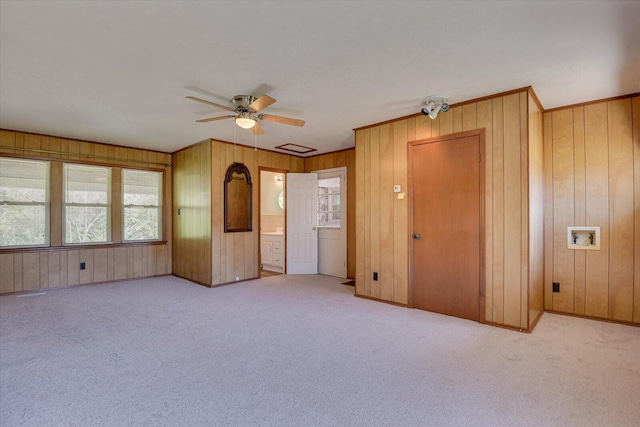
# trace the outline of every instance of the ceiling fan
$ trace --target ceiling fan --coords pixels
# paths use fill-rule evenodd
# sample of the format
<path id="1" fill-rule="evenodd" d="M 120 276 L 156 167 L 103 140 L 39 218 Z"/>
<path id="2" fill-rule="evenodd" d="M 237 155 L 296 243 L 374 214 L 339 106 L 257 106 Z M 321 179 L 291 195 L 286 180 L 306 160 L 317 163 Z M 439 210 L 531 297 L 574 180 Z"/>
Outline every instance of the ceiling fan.
<path id="1" fill-rule="evenodd" d="M 215 103 L 207 100 L 191 96 L 185 98 L 236 113 L 235 114 L 196 120 L 197 123 L 202 123 L 232 118 L 239 127 L 246 129 L 251 129 L 256 136 L 265 133 L 258 121 L 263 120 L 302 127 L 306 123 L 302 120 L 267 114 L 260 114 L 261 111 L 276 102 L 274 98 L 264 95 L 257 98 L 251 95 L 236 95 L 230 101 L 234 107 Z"/>

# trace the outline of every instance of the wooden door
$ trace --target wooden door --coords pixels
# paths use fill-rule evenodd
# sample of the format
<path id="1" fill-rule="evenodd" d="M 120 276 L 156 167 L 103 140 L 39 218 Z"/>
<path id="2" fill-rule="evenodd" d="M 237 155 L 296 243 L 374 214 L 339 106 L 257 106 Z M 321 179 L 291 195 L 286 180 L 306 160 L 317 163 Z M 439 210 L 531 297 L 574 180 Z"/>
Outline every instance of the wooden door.
<path id="1" fill-rule="evenodd" d="M 472 320 L 480 320 L 481 260 L 481 190 L 480 135 L 456 136 L 452 135 L 428 142 L 415 142 L 410 145 L 409 152 L 412 192 L 412 210 L 411 269 L 410 273 L 412 296 L 411 306 L 418 308 Z"/>

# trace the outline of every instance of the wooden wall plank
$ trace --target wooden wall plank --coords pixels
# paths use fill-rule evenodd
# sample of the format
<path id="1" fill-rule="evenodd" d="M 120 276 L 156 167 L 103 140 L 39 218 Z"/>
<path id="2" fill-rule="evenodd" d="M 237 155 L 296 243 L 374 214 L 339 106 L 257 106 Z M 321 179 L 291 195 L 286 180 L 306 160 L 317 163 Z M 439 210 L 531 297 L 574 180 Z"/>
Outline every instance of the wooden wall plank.
<path id="1" fill-rule="evenodd" d="M 439 114 L 436 120 L 438 124 L 439 131 L 436 133 L 439 135 L 444 135 L 453 133 L 453 121 L 454 115 L 458 115 L 461 107 L 455 107 L 450 109 L 447 113 L 443 113 Z M 432 129 L 432 136 L 436 136 L 435 128 L 435 125 Z"/>
<path id="2" fill-rule="evenodd" d="M 211 150 L 212 163 L 211 164 L 211 207 L 211 226 L 212 258 L 212 284 L 214 285 L 223 283 L 222 276 L 222 266 L 220 261 L 221 247 L 223 228 L 220 226 L 224 221 L 223 210 L 224 201 L 223 194 L 223 184 L 224 178 L 222 174 L 221 161 L 223 150 L 222 144 L 212 143 Z"/>
<path id="3" fill-rule="evenodd" d="M 17 292 L 25 290 L 23 287 L 23 253 L 15 253 L 13 256 L 13 269 L 14 287 L 14 291 Z"/>
<path id="4" fill-rule="evenodd" d="M 529 190 L 529 136 L 528 132 L 529 128 L 528 96 L 527 92 L 519 92 L 520 154 L 520 189 L 521 221 L 520 228 L 521 232 L 520 285 L 520 327 L 524 329 L 528 328 L 529 322 L 529 276 L 530 270 L 529 233 L 530 225 L 529 221 L 530 215 L 529 199 L 530 195 Z"/>
<path id="5" fill-rule="evenodd" d="M 506 237 L 504 243 L 504 324 L 520 327 L 521 299 L 522 224 L 523 215 L 521 203 L 522 199 L 521 184 L 521 155 L 520 99 L 518 93 L 503 97 L 504 115 L 504 210 L 509 213 L 504 217 L 504 232 Z"/>
<path id="6" fill-rule="evenodd" d="M 63 169 L 62 162 L 57 161 L 53 161 L 50 164 L 50 240 L 50 246 L 62 246 L 63 220 Z"/>
<path id="7" fill-rule="evenodd" d="M 13 154 L 15 150 L 14 150 L 16 139 L 16 133 L 12 131 L 0 130 L 0 153 L 8 153 Z"/>
<path id="8" fill-rule="evenodd" d="M 451 109 L 452 121 L 452 132 L 448 132 L 451 133 L 455 133 L 462 132 L 463 128 L 463 126 L 462 115 L 464 106 L 460 106 L 462 107 L 456 107 Z M 445 114 L 446 116 L 446 113 L 442 113 Z"/>
<path id="9" fill-rule="evenodd" d="M 59 138 L 54 137 L 50 137 L 49 140 L 49 149 L 53 152 L 61 152 L 62 150 L 62 140 Z M 49 155 L 52 158 L 62 158 L 63 154 L 53 153 Z M 103 146 L 102 144 L 98 144 L 98 145 Z"/>
<path id="10" fill-rule="evenodd" d="M 122 243 L 124 236 L 123 201 L 121 197 L 112 197 L 111 206 L 111 241 L 114 243 Z M 123 189 L 122 174 L 122 168 L 118 167 L 112 167 L 112 194 L 122 194 Z"/>
<path id="11" fill-rule="evenodd" d="M 22 254 L 22 269 L 23 291 L 40 289 L 40 269 L 39 265 L 40 259 L 38 252 L 26 252 Z"/>
<path id="12" fill-rule="evenodd" d="M 74 285 L 79 284 L 79 255 L 78 250 L 71 250 L 67 252 L 67 270 L 68 280 L 67 285 Z"/>
<path id="13" fill-rule="evenodd" d="M 24 152 L 22 149 L 24 148 L 24 144 L 25 134 L 21 133 L 16 133 L 15 138 L 15 147 L 14 154 L 22 155 Z"/>
<path id="14" fill-rule="evenodd" d="M 529 293 L 528 297 L 529 303 L 529 316 L 527 326 L 530 330 L 544 309 L 544 249 L 545 231 L 544 214 L 545 192 L 545 179 L 543 143 L 543 115 L 537 104 L 529 93 L 528 101 L 529 105 L 529 161 L 530 183 L 529 192 L 530 242 Z"/>
<path id="15" fill-rule="evenodd" d="M 104 282 L 108 280 L 108 275 L 107 271 L 108 267 L 108 248 L 101 248 L 93 250 L 93 282 Z"/>
<path id="16" fill-rule="evenodd" d="M 494 240 L 493 231 L 493 148 L 492 103 L 490 99 L 478 103 L 476 108 L 477 126 L 485 129 L 485 152 L 482 153 L 485 171 L 485 242 L 485 319 L 492 322 L 493 292 L 493 244 Z"/>
<path id="17" fill-rule="evenodd" d="M 371 129 L 365 129 L 364 134 L 364 194 L 363 203 L 365 207 L 364 226 L 364 251 L 365 255 L 364 264 L 364 296 L 371 296 L 372 278 L 371 245 L 371 234 L 372 230 L 371 223 L 371 171 Z"/>
<path id="18" fill-rule="evenodd" d="M 115 264 L 115 248 L 109 247 L 111 248 L 107 248 L 107 280 L 110 281 L 115 280 L 115 273 L 116 269 Z"/>
<path id="19" fill-rule="evenodd" d="M 493 145 L 493 237 L 494 246 L 493 249 L 493 300 L 491 321 L 500 324 L 504 323 L 504 289 L 505 285 L 504 278 L 504 250 L 505 238 L 504 219 L 505 215 L 504 198 L 504 141 L 503 98 L 497 98 L 492 100 L 493 134 L 494 132 Z"/>
<path id="20" fill-rule="evenodd" d="M 114 280 L 121 280 L 127 278 L 127 247 L 116 247 L 114 250 L 114 265 L 113 269 L 114 273 Z"/>
<path id="21" fill-rule="evenodd" d="M 5 293 L 14 292 L 15 288 L 14 287 L 14 255 L 10 253 L 2 253 L 0 256 L 0 293 Z M 3 143 L 0 141 L 0 145 Z"/>
<path id="22" fill-rule="evenodd" d="M 51 288 L 59 287 L 61 284 L 61 271 L 60 252 L 56 251 L 50 251 L 48 258 L 48 277 L 47 279 L 48 287 Z"/>
<path id="23" fill-rule="evenodd" d="M 586 187 L 585 202 L 588 207 L 586 214 L 586 223 L 590 226 L 600 226 L 600 251 L 590 251 L 586 252 L 585 293 L 585 315 L 604 318 L 608 317 L 609 248 L 609 177 L 607 138 L 607 105 L 602 103 L 584 106 L 585 118 L 585 179 Z"/>
<path id="24" fill-rule="evenodd" d="M 420 115 L 415 117 L 412 122 L 415 126 L 415 139 L 417 140 L 429 138 L 432 136 L 432 126 L 433 120 L 429 117 L 424 115 Z"/>
<path id="25" fill-rule="evenodd" d="M 393 144 L 394 140 L 393 128 L 391 124 L 386 124 L 380 127 L 380 172 L 379 176 L 380 180 L 380 189 L 379 198 L 380 202 L 379 217 L 380 241 L 380 253 L 386 256 L 380 256 L 380 273 L 379 277 L 380 285 L 380 298 L 387 301 L 393 301 L 394 259 L 394 211 L 393 206 L 395 193 L 393 192 L 394 180 L 393 172 L 394 162 L 394 148 Z M 391 256 L 385 254 L 391 254 Z"/>
<path id="26" fill-rule="evenodd" d="M 364 200 L 365 190 L 364 183 L 365 145 L 364 130 L 355 131 L 356 169 L 356 215 L 358 219 L 355 224 L 356 230 L 356 248 L 355 277 L 356 281 L 355 288 L 355 293 L 359 295 L 365 295 L 365 291 L 364 284 L 365 280 L 364 275 L 365 251 L 365 234 L 364 225 L 365 211 Z"/>
<path id="27" fill-rule="evenodd" d="M 48 264 L 49 252 L 39 252 L 39 272 L 40 276 L 39 281 L 39 288 L 45 288 L 49 287 L 49 277 L 48 270 L 49 262 Z M 52 254 L 56 254 L 53 251 Z"/>
<path id="28" fill-rule="evenodd" d="M 477 103 L 469 103 L 471 104 L 466 104 L 462 106 L 462 131 L 466 131 L 473 130 L 478 128 L 477 123 L 477 107 L 478 107 Z"/>
<path id="29" fill-rule="evenodd" d="M 348 193 L 347 198 L 347 213 L 348 217 L 347 222 L 347 273 L 349 278 L 356 278 L 356 223 L 357 219 L 356 212 L 356 162 L 355 149 L 353 150 L 349 150 L 346 157 L 347 167 L 347 189 Z"/>
<path id="30" fill-rule="evenodd" d="M 60 256 L 60 286 L 66 286 L 69 284 L 68 273 L 68 251 L 62 251 L 58 252 Z"/>
<path id="31" fill-rule="evenodd" d="M 393 123 L 394 152 L 393 157 L 393 178 L 394 184 L 399 184 L 405 195 L 404 199 L 393 198 L 393 258 L 394 262 L 393 271 L 393 303 L 408 304 L 408 271 L 409 265 L 408 253 L 409 243 L 408 202 L 406 195 L 408 183 L 408 148 L 407 141 L 415 137 L 408 132 L 410 120 L 402 120 Z M 385 253 L 385 257 L 390 255 Z"/>
<path id="32" fill-rule="evenodd" d="M 25 134 L 24 137 L 24 143 L 23 147 L 25 150 L 40 150 L 41 146 L 41 140 L 42 136 L 41 135 L 33 134 Z"/>
<path id="33" fill-rule="evenodd" d="M 609 173 L 610 205 L 610 243 L 609 304 L 609 313 L 611 319 L 629 322 L 633 320 L 634 230 L 634 171 L 631 111 L 631 99 L 626 99 L 608 102 Z"/>
<path id="34" fill-rule="evenodd" d="M 149 247 L 147 246 L 141 246 L 142 252 L 142 272 L 141 276 L 144 277 L 150 276 L 149 275 L 148 261 L 149 257 Z"/>
<path id="35" fill-rule="evenodd" d="M 372 275 L 370 296 L 379 299 L 381 295 L 380 274 L 380 219 L 381 202 L 380 197 L 380 165 L 381 161 L 380 156 L 380 135 L 381 127 L 376 127 L 371 129 L 371 145 L 369 205 L 371 214 L 370 234 L 371 250 L 370 248 L 371 270 Z M 373 273 L 378 273 L 378 280 L 373 280 Z"/>
<path id="36" fill-rule="evenodd" d="M 575 251 L 567 249 L 566 231 L 568 226 L 574 226 L 574 192 L 573 127 L 573 114 L 572 110 L 553 111 L 553 126 L 552 130 L 553 144 L 553 181 L 554 203 L 554 250 L 553 281 L 560 283 L 560 293 L 553 293 L 553 310 L 563 312 L 574 313 L 574 259 Z"/>
<path id="37" fill-rule="evenodd" d="M 143 251 L 143 247 L 139 246 L 135 246 L 133 249 L 133 277 L 138 278 L 143 276 L 143 270 L 144 260 Z"/>
<path id="38" fill-rule="evenodd" d="M 553 194 L 553 169 L 552 165 L 553 161 L 553 148 L 552 125 L 553 117 L 552 113 L 545 113 L 543 121 L 543 142 L 544 146 L 543 150 L 544 160 L 543 159 L 545 178 L 545 198 L 544 217 L 545 221 L 544 230 L 544 310 L 553 310 L 552 298 L 553 266 L 554 245 L 553 244 L 554 228 L 553 217 L 554 207 L 553 203 L 554 199 Z"/>
<path id="39" fill-rule="evenodd" d="M 640 324 L 640 97 L 634 97 L 632 101 L 633 143 L 634 169 L 634 197 L 635 208 L 634 210 L 635 232 L 634 243 L 635 241 L 634 254 L 634 298 L 633 321 Z"/>
<path id="40" fill-rule="evenodd" d="M 162 245 L 156 247 L 157 251 L 157 269 L 156 274 L 158 275 L 171 274 L 171 254 L 168 246 Z"/>
<path id="41" fill-rule="evenodd" d="M 84 284 L 93 282 L 93 249 L 84 249 L 78 251 L 78 263 L 76 266 L 78 273 L 78 280 L 80 284 Z M 85 262 L 85 270 L 81 270 L 79 264 L 80 263 Z"/>
<path id="42" fill-rule="evenodd" d="M 148 275 L 150 276 L 154 276 L 158 274 L 157 271 L 158 271 L 157 266 L 157 246 L 153 245 L 148 248 L 147 271 Z"/>
<path id="43" fill-rule="evenodd" d="M 127 247 L 126 250 L 126 278 L 131 278 L 135 277 L 134 272 L 134 247 Z"/>
<path id="44" fill-rule="evenodd" d="M 575 209 L 573 225 L 578 226 L 587 226 L 586 221 L 586 185 L 584 127 L 584 107 L 573 108 L 573 121 L 574 168 L 574 180 L 575 184 L 574 193 L 574 205 Z M 574 313 L 583 315 L 585 311 L 586 297 L 585 298 L 586 286 L 586 251 L 582 250 L 574 250 L 575 261 L 574 268 L 575 293 L 574 300 Z"/>

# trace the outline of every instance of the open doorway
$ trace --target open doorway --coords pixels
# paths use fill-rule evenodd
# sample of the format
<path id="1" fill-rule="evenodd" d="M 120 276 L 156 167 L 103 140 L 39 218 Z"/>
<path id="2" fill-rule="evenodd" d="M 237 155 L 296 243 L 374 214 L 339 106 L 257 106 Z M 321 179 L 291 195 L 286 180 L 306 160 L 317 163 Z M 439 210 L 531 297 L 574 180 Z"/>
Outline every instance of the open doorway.
<path id="1" fill-rule="evenodd" d="M 274 169 L 260 169 L 260 277 L 265 277 L 283 274 L 285 263 L 285 206 L 285 197 L 286 171 Z"/>

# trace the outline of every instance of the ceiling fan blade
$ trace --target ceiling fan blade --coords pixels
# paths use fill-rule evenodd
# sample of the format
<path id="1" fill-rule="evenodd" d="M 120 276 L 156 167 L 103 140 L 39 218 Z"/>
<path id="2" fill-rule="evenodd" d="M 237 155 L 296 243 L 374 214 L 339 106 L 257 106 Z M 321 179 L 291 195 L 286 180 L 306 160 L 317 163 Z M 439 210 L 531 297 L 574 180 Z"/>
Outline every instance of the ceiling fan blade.
<path id="1" fill-rule="evenodd" d="M 231 107 L 219 104 L 192 96 L 188 96 L 185 98 L 195 101 L 203 103 L 208 105 L 217 107 L 228 111 L 232 111 L 235 112 L 235 109 Z"/>
<path id="2" fill-rule="evenodd" d="M 280 123 L 285 124 L 303 127 L 305 125 L 305 121 L 303 120 L 290 118 L 279 116 L 264 114 L 258 116 L 264 120 L 272 122 Z"/>
<path id="3" fill-rule="evenodd" d="M 257 120 L 255 124 L 251 129 L 252 133 L 253 133 L 256 135 L 261 135 L 265 132 Z"/>
<path id="4" fill-rule="evenodd" d="M 277 101 L 273 98 L 272 98 L 267 95 L 262 95 L 252 103 L 247 108 L 253 111 L 258 112 L 266 108 L 276 102 Z"/>
<path id="5" fill-rule="evenodd" d="M 201 123 L 209 122 L 214 121 L 230 118 L 234 118 L 236 116 L 232 115 L 225 115 L 227 116 L 222 116 L 204 119 L 196 120 L 196 122 Z"/>

